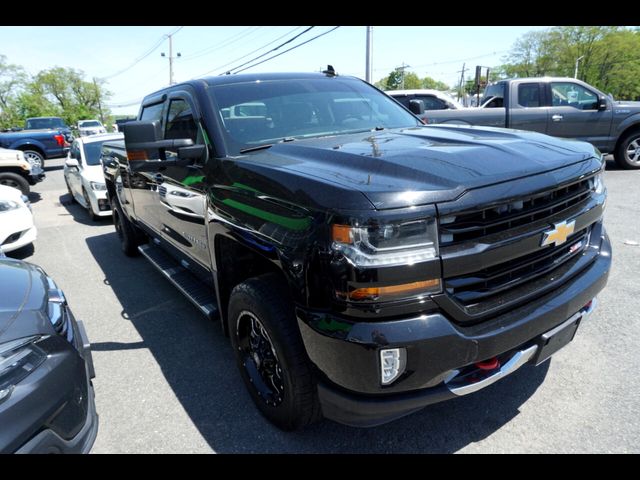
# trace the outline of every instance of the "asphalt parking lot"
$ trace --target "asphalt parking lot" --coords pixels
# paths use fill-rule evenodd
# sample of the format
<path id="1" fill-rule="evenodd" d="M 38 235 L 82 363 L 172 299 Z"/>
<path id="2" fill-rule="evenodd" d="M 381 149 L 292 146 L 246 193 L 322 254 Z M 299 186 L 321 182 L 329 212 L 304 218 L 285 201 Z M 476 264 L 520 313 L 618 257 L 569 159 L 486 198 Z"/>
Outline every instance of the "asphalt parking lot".
<path id="1" fill-rule="evenodd" d="M 537 368 L 526 366 L 511 376 L 478 393 L 430 407 L 418 413 L 375 429 L 354 429 L 325 420 L 299 433 L 283 433 L 263 419 L 247 394 L 232 359 L 232 351 L 218 324 L 207 320 L 143 258 L 128 259 L 122 253 L 110 218 L 95 222 L 66 192 L 62 172 L 63 159 L 47 161 L 47 179 L 34 187 L 31 197 L 39 234 L 34 250 L 20 251 L 20 258 L 40 265 L 61 285 L 76 316 L 84 321 L 93 347 L 96 375 L 94 381 L 100 426 L 92 453 L 277 453 L 454 453 L 564 453 L 599 452 L 640 453 L 640 383 L 637 378 L 640 365 L 640 171 L 622 171 L 610 160 L 605 177 L 609 196 L 604 220 L 613 244 L 613 265 L 608 285 L 599 298 L 599 306 L 589 320 L 581 325 L 573 342 L 546 363 Z"/>

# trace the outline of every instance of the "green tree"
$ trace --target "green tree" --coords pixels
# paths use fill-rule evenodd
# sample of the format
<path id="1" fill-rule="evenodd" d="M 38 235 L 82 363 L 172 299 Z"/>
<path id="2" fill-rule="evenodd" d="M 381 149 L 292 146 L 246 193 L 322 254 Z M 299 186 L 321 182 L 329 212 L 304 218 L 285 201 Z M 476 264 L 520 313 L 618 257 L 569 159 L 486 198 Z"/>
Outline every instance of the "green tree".
<path id="1" fill-rule="evenodd" d="M 559 76 L 573 77 L 578 59 L 578 78 L 583 80 L 601 90 L 612 93 L 616 98 L 631 99 L 640 96 L 640 59 L 637 54 L 640 50 L 640 32 L 637 28 L 633 29 L 613 26 L 565 26 L 552 28 L 544 31 L 530 32 L 518 39 L 505 59 L 505 63 L 494 71 L 502 78 L 514 77 Z"/>
<path id="2" fill-rule="evenodd" d="M 427 76 L 422 79 L 420 79 L 418 75 L 412 72 L 404 72 L 404 87 L 403 84 L 403 74 L 402 69 L 395 69 L 382 79 L 375 83 L 375 86 L 383 90 L 414 89 L 425 89 L 423 88 L 442 90 L 448 90 L 449 88 L 444 82 L 437 81 L 432 78 Z"/>
<path id="3" fill-rule="evenodd" d="M 5 55 L 0 55 L 0 128 L 7 128 L 13 126 L 17 126 L 20 122 L 20 117 L 16 114 L 15 103 L 20 93 L 24 88 L 28 78 L 22 67 L 20 66 L 7 63 Z"/>
<path id="4" fill-rule="evenodd" d="M 449 90 L 449 86 L 443 82 L 434 79 L 426 75 L 421 81 L 421 88 L 429 89 L 433 89 L 443 91 Z"/>
<path id="5" fill-rule="evenodd" d="M 35 89 L 40 92 L 44 92 L 44 97 L 60 109 L 60 114 L 69 125 L 73 125 L 80 119 L 100 117 L 100 107 L 110 95 L 103 87 L 103 83 L 96 80 L 92 82 L 84 80 L 84 72 L 70 68 L 54 67 L 54 68 L 42 71 L 34 78 Z M 108 116 L 109 112 L 103 109 L 103 116 Z"/>

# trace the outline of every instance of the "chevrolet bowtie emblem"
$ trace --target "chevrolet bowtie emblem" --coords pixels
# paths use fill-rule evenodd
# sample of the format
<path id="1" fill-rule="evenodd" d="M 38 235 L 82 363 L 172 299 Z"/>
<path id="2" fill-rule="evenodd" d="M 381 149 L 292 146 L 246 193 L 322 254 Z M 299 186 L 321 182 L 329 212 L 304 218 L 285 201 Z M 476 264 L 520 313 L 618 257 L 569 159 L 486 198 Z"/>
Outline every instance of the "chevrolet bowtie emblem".
<path id="1" fill-rule="evenodd" d="M 546 246 L 551 244 L 560 245 L 566 242 L 567 238 L 574 232 L 575 226 L 575 219 L 569 223 L 565 221 L 554 225 L 554 229 L 543 232 L 543 236 L 541 246 Z"/>

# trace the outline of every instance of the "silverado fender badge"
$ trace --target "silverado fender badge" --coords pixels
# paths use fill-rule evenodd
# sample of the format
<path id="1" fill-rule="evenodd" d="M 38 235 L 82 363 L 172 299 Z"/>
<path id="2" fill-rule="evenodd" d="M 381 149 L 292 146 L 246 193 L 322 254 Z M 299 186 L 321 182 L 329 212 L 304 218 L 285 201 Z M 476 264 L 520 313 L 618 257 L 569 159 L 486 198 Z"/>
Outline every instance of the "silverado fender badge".
<path id="1" fill-rule="evenodd" d="M 543 236 L 541 246 L 546 246 L 555 243 L 556 247 L 566 242 L 567 238 L 574 232 L 575 226 L 575 220 L 574 220 L 570 222 L 565 221 L 560 223 L 554 224 L 554 228 L 550 230 L 543 232 Z"/>

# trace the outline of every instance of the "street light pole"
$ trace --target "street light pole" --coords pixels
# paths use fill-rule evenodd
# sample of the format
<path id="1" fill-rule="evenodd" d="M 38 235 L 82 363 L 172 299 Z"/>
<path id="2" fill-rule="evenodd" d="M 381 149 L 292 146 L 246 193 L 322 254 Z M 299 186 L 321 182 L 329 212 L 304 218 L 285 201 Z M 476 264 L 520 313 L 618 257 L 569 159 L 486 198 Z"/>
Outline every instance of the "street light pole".
<path id="1" fill-rule="evenodd" d="M 367 26 L 366 29 L 366 72 L 365 76 L 366 82 L 371 83 L 372 58 L 372 26 Z"/>
<path id="2" fill-rule="evenodd" d="M 574 74 L 574 78 L 578 79 L 577 78 L 578 72 L 579 61 L 585 57 L 585 55 L 579 56 L 576 60 Z"/>

